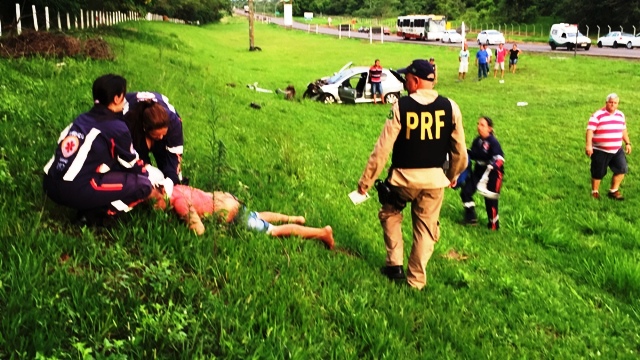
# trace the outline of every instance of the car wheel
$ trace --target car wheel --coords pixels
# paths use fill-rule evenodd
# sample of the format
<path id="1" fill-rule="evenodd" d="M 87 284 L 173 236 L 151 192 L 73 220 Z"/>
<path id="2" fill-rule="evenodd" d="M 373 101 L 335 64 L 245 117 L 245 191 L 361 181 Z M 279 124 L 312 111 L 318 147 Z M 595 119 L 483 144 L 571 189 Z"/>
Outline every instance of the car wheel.
<path id="1" fill-rule="evenodd" d="M 310 98 L 314 96 L 314 94 L 312 90 L 308 89 L 303 93 L 303 98 Z"/>
<path id="2" fill-rule="evenodd" d="M 486 41 L 486 45 L 490 45 L 490 42 L 488 38 Z"/>
<path id="3" fill-rule="evenodd" d="M 387 93 L 385 96 L 384 101 L 385 99 L 385 103 L 390 104 L 394 104 L 398 99 L 398 93 Z"/>
<path id="4" fill-rule="evenodd" d="M 567 48 L 569 51 L 573 51 L 574 47 L 574 44 L 569 43 L 567 44 Z"/>
<path id="5" fill-rule="evenodd" d="M 551 50 L 556 50 L 556 45 L 552 43 L 550 43 Z"/>
<path id="6" fill-rule="evenodd" d="M 587 44 L 586 48 L 585 46 L 585 51 L 588 51 L 590 48 L 591 44 Z"/>
<path id="7" fill-rule="evenodd" d="M 325 94 L 321 97 L 321 101 L 326 104 L 331 104 L 335 103 L 335 99 L 333 95 L 329 94 Z"/>
<path id="8" fill-rule="evenodd" d="M 597 47 L 599 48 L 602 48 L 603 46 L 601 42 L 600 41 L 597 43 Z"/>
<path id="9" fill-rule="evenodd" d="M 618 47 L 618 43 L 616 42 L 614 42 L 612 46 L 613 48 L 617 48 Z"/>
<path id="10" fill-rule="evenodd" d="M 452 43 L 452 39 L 450 37 L 449 39 L 449 43 Z"/>
<path id="11" fill-rule="evenodd" d="M 626 45 L 627 49 L 632 49 L 633 47 L 632 43 L 630 42 L 629 41 Z"/>
<path id="12" fill-rule="evenodd" d="M 477 40 L 478 45 L 481 45 L 481 41 L 479 40 Z"/>

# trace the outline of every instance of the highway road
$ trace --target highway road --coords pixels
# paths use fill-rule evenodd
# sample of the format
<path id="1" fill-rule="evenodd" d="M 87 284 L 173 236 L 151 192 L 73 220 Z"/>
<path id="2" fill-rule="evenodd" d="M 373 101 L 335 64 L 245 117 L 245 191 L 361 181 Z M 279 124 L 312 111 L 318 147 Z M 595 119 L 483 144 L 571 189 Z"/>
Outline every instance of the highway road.
<path id="1" fill-rule="evenodd" d="M 577 56 L 596 56 L 617 58 L 640 59 L 640 48 L 629 49 L 623 48 L 599 48 L 594 43 L 588 51 L 579 49 L 575 52 Z M 533 43 L 518 43 L 518 47 L 525 52 L 532 52 L 556 54 L 559 56 L 573 56 L 574 51 L 568 51 L 565 49 L 551 50 L 549 44 Z M 369 33 L 359 33 L 356 31 L 346 32 L 342 30 L 341 34 L 337 28 L 332 28 L 321 26 L 317 26 L 317 33 L 336 37 L 369 39 Z M 405 40 L 393 34 L 382 37 L 384 42 L 397 42 L 418 45 L 429 45 L 442 46 L 461 47 L 461 44 L 444 44 L 438 41 Z M 271 22 L 279 25 L 284 26 L 284 22 L 283 18 L 278 18 L 256 14 L 258 18 L 255 22 Z M 316 33 L 316 25 L 312 25 L 294 22 L 291 28 Z M 468 39 L 468 44 L 470 48 L 478 47 L 477 43 Z M 373 41 L 380 42 L 380 34 L 373 34 Z M 235 12 L 239 15 L 247 15 L 241 10 Z M 512 43 L 507 42 L 506 47 L 510 49 Z"/>

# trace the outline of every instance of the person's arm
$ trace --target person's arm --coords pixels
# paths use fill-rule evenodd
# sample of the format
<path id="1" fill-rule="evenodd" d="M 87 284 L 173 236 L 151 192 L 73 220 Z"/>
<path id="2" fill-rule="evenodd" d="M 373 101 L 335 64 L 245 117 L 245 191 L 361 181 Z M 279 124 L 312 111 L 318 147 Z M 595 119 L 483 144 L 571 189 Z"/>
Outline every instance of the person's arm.
<path id="1" fill-rule="evenodd" d="M 587 129 L 586 134 L 586 143 L 585 150 L 587 157 L 588 155 L 590 158 L 593 153 L 593 149 L 592 140 L 594 132 L 593 130 Z"/>
<path id="2" fill-rule="evenodd" d="M 623 134 L 623 140 L 625 143 L 625 153 L 630 154 L 632 149 L 631 143 L 628 134 L 627 129 L 624 129 Z"/>
<path id="3" fill-rule="evenodd" d="M 586 155 L 590 157 L 593 153 L 593 146 L 592 142 L 593 136 L 598 124 L 598 120 L 595 116 L 591 116 L 588 123 L 586 133 L 586 140 L 585 151 Z"/>
<path id="4" fill-rule="evenodd" d="M 451 159 L 449 168 L 446 173 L 447 178 L 451 181 L 453 187 L 455 183 L 459 175 L 466 169 L 468 162 L 468 158 L 464 131 L 461 112 L 458 105 L 452 100 L 450 100 L 453 112 L 452 117 L 453 125 L 450 144 Z"/>
<path id="5" fill-rule="evenodd" d="M 193 204 L 190 198 L 191 194 L 187 195 L 181 192 L 174 189 L 174 193 L 172 195 L 171 204 L 174 210 L 187 224 L 190 229 L 195 231 L 198 235 L 202 235 L 204 233 L 205 229 L 200 217 Z"/>
<path id="6" fill-rule="evenodd" d="M 139 157 L 137 153 L 134 149 L 132 139 L 128 129 L 124 123 L 122 123 L 122 128 L 117 131 L 114 137 L 110 139 L 111 142 L 112 154 L 118 162 L 121 167 L 126 171 L 142 174 L 146 174 L 146 171 L 144 167 L 144 162 Z"/>
<path id="7" fill-rule="evenodd" d="M 157 150 L 158 151 L 162 151 L 166 161 L 159 166 L 160 170 L 176 184 L 181 184 L 183 179 L 182 176 L 181 165 L 183 150 L 183 132 L 182 123 L 175 113 L 170 113 L 171 122 L 170 125 L 169 130 L 165 138 L 166 140 L 166 148 Z M 159 159 L 157 155 L 155 159 Z"/>
<path id="8" fill-rule="evenodd" d="M 392 118 L 387 119 L 381 133 L 371 154 L 365 169 L 358 183 L 358 189 L 359 193 L 364 195 L 372 186 L 384 168 L 391 152 L 396 139 L 401 129 L 399 108 L 398 101 L 392 106 Z"/>

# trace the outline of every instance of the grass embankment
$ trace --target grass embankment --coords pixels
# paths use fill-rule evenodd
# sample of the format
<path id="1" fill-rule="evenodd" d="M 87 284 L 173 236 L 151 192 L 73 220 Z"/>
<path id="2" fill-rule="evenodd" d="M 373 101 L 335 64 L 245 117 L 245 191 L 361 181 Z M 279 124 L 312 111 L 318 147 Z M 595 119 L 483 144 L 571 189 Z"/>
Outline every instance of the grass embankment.
<path id="1" fill-rule="evenodd" d="M 256 24 L 256 44 L 264 51 L 248 53 L 247 24 L 236 21 L 201 28 L 162 23 L 119 24 L 104 34 L 119 55 L 115 62 L 64 59 L 65 67 L 44 59 L 1 60 L 0 79 L 0 204 L 0 357 L 75 358 L 85 356 L 124 358 L 354 358 L 636 358 L 640 353 L 640 239 L 636 215 L 640 200 L 637 152 L 628 157 L 631 171 L 622 186 L 625 202 L 589 199 L 589 162 L 584 153 L 584 131 L 588 117 L 613 90 L 621 96 L 620 108 L 629 116 L 629 133 L 634 144 L 640 136 L 634 115 L 640 113 L 637 63 L 621 60 L 523 54 L 517 75 L 507 74 L 504 85 L 495 80 L 457 82 L 457 49 L 337 39 Z M 378 204 L 373 199 L 355 208 L 346 196 L 355 186 L 388 112 L 389 105 L 330 106 L 308 101 L 286 101 L 275 95 L 252 92 L 244 86 L 253 82 L 270 89 L 295 84 L 299 97 L 308 82 L 336 71 L 348 61 L 367 66 L 380 57 L 383 66 L 398 68 L 417 58 L 435 57 L 440 71 L 438 89 L 459 103 L 470 143 L 479 114 L 491 116 L 506 156 L 506 176 L 500 205 L 501 231 L 491 234 L 483 227 L 461 227 L 462 208 L 457 191 L 447 190 L 441 216 L 442 235 L 428 268 L 429 286 L 420 292 L 390 283 L 378 273 L 385 253 L 377 217 Z M 41 189 L 41 174 L 60 132 L 73 118 L 91 106 L 90 87 L 94 78 L 109 71 L 127 76 L 130 90 L 157 90 L 167 95 L 183 117 L 186 138 L 184 170 L 195 186 L 211 190 L 214 186 L 235 193 L 253 209 L 269 209 L 306 216 L 311 226 L 333 225 L 338 247 L 332 253 L 316 242 L 293 239 L 276 240 L 263 234 L 222 229 L 209 220 L 204 237 L 194 236 L 174 215 L 154 213 L 141 205 L 110 229 L 76 228 L 68 222 L 73 213 L 46 200 Z M 410 248 L 410 226 L 408 218 L 404 228 L 407 253 Z M 452 250 L 464 256 L 460 262 L 446 257 Z M 249 107 L 251 101 L 263 105 L 260 111 Z M 516 107 L 518 101 L 529 102 L 527 107 Z"/>

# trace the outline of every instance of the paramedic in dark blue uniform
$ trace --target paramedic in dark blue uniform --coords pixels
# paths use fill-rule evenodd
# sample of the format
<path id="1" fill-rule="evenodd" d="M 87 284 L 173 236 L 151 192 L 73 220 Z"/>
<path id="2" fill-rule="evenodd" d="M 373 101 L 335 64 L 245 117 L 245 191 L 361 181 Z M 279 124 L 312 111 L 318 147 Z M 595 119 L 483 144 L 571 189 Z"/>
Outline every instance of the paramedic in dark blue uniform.
<path id="1" fill-rule="evenodd" d="M 43 184 L 44 190 L 49 197 L 58 204 L 79 210 L 79 214 L 90 213 L 95 216 L 114 215 L 119 212 L 128 212 L 134 206 L 148 197 L 152 188 L 143 163 L 139 158 L 133 147 L 130 133 L 121 115 L 126 89 L 126 80 L 118 75 L 108 74 L 96 79 L 93 84 L 94 107 L 88 112 L 80 115 L 61 133 L 55 153 L 44 169 L 45 174 Z"/>
<path id="2" fill-rule="evenodd" d="M 187 179 L 182 176 L 181 166 L 183 150 L 183 134 L 182 121 L 176 110 L 169 102 L 167 97 L 159 93 L 153 92 L 133 92 L 125 95 L 126 102 L 123 111 L 128 126 L 131 132 L 135 149 L 146 164 L 151 164 L 150 154 L 153 154 L 157 167 L 169 178 L 176 184 L 187 184 Z M 164 110 L 165 115 L 161 116 Z"/>
<path id="3" fill-rule="evenodd" d="M 485 197 L 485 204 L 488 220 L 488 228 L 492 230 L 499 230 L 498 200 L 504 173 L 504 154 L 499 142 L 494 135 L 493 130 L 493 122 L 489 117 L 481 116 L 478 121 L 478 136 L 473 140 L 469 154 L 470 159 L 475 161 L 475 165 L 462 188 L 461 197 L 465 211 L 464 223 L 468 225 L 476 225 L 478 221 L 473 198 L 476 190 Z"/>

